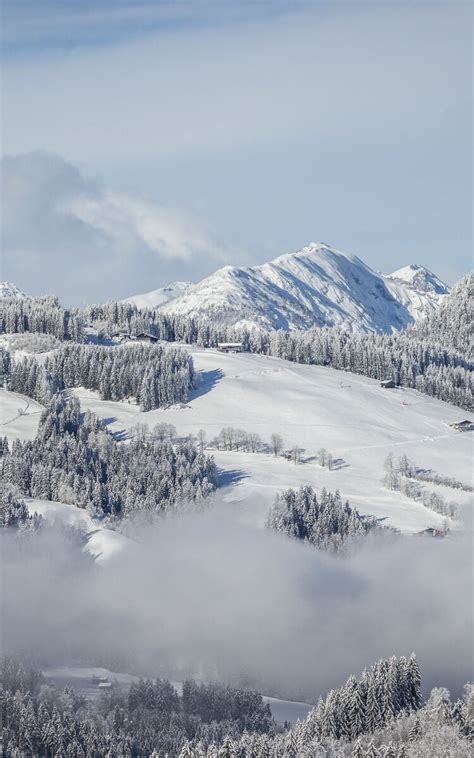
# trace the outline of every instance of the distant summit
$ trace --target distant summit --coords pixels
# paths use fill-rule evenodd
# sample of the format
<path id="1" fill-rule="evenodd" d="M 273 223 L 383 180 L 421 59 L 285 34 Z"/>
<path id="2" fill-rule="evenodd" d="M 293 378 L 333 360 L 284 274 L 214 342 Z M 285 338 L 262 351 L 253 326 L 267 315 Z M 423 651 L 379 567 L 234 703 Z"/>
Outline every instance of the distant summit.
<path id="1" fill-rule="evenodd" d="M 190 282 L 184 281 L 177 281 L 165 287 L 156 289 L 149 292 L 124 298 L 121 302 L 133 304 L 138 308 L 155 308 L 185 293 L 192 286 Z"/>
<path id="2" fill-rule="evenodd" d="M 414 288 L 421 292 L 429 292 L 441 295 L 446 295 L 449 291 L 449 287 L 443 282 L 432 272 L 423 266 L 416 264 L 411 264 L 397 270 L 389 275 L 388 278 L 397 279 L 409 284 Z"/>
<path id="3" fill-rule="evenodd" d="M 16 286 L 12 283 L 4 281 L 6 282 L 0 282 L 0 298 L 24 299 L 28 296 Z"/>

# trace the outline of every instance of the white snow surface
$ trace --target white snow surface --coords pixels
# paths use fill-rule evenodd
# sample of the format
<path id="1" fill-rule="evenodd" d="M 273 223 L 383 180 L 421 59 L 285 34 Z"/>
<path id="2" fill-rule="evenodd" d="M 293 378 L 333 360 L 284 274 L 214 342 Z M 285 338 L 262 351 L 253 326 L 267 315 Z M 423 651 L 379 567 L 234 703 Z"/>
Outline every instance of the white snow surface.
<path id="1" fill-rule="evenodd" d="M 40 404 L 28 397 L 0 388 L 0 437 L 6 437 L 10 442 L 15 439 L 28 440 L 35 438 L 41 414 L 43 408 Z"/>
<path id="2" fill-rule="evenodd" d="M 161 305 L 160 309 L 167 313 L 191 316 L 205 316 L 223 323 L 267 328 L 297 329 L 315 326 L 339 326 L 352 331 L 367 331 L 390 332 L 400 329 L 437 308 L 442 295 L 434 288 L 419 289 L 406 277 L 386 277 L 374 271 L 355 255 L 334 249 L 324 243 L 313 242 L 299 251 L 281 256 L 260 266 L 243 268 L 225 266 L 179 295 Z"/>
<path id="3" fill-rule="evenodd" d="M 135 404 L 100 400 L 97 393 L 82 389 L 74 390 L 82 405 L 108 421 L 112 431 L 128 430 L 139 421 L 151 427 L 160 422 L 174 423 L 180 435 L 195 434 L 203 428 L 210 442 L 225 425 L 257 433 L 268 443 L 272 432 L 281 433 L 287 449 L 297 445 L 304 449 L 302 456 L 307 462 L 296 465 L 282 458 L 275 458 L 270 454 L 212 451 L 222 472 L 224 506 L 233 509 L 241 521 L 262 527 L 277 491 L 309 483 L 317 489 L 339 490 L 362 514 L 372 514 L 406 533 L 415 533 L 431 526 L 442 526 L 445 518 L 399 493 L 386 490 L 382 485 L 383 463 L 389 451 L 399 455 L 406 453 L 418 465 L 471 483 L 472 435 L 456 433 L 448 425 L 465 417 L 465 411 L 409 389 L 382 389 L 377 381 L 324 367 L 300 365 L 275 358 L 248 354 L 222 354 L 212 349 L 192 348 L 191 352 L 197 369 L 202 373 L 202 382 L 185 408 L 160 409 L 143 414 Z M 322 446 L 332 453 L 337 465 L 332 472 L 312 460 Z M 448 499 L 467 504 L 472 498 L 458 490 L 445 490 Z"/>
<path id="4" fill-rule="evenodd" d="M 28 296 L 14 284 L 10 282 L 5 281 L 0 283 L 0 298 L 23 299 Z"/>
<path id="5" fill-rule="evenodd" d="M 131 543 L 129 538 L 114 530 L 102 526 L 93 520 L 87 511 L 70 504 L 31 498 L 24 498 L 30 514 L 38 513 L 49 522 L 79 527 L 85 531 L 86 537 L 85 549 L 100 563 L 104 563 L 113 556 L 126 549 Z"/>
<path id="6" fill-rule="evenodd" d="M 412 287 L 417 290 L 424 293 L 433 293 L 439 295 L 446 295 L 449 291 L 449 287 L 443 282 L 432 272 L 428 269 L 418 264 L 411 264 L 394 271 L 385 278 L 401 281 L 399 282 L 407 283 Z"/>
<path id="7" fill-rule="evenodd" d="M 192 285 L 189 281 L 177 281 L 165 287 L 159 288 L 143 294 L 131 296 L 122 300 L 123 303 L 129 303 L 141 309 L 149 308 L 151 309 L 162 305 L 167 302 L 188 292 Z"/>

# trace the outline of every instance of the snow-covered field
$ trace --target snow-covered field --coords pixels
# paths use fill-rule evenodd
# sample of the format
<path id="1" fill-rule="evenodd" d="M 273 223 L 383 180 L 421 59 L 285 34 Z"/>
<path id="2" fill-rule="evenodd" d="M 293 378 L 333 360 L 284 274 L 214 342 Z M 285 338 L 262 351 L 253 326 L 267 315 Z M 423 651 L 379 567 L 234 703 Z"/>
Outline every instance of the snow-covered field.
<path id="1" fill-rule="evenodd" d="M 407 454 L 418 465 L 472 483 L 472 434 L 451 431 L 449 424 L 465 417 L 466 412 L 408 389 L 383 390 L 377 381 L 324 367 L 299 365 L 273 358 L 248 354 L 222 354 L 215 350 L 188 347 L 202 376 L 201 386 L 193 393 L 187 407 L 143 412 L 133 403 L 102 401 L 97 393 L 81 389 L 74 390 L 82 405 L 106 420 L 111 431 L 124 432 L 140 421 L 152 427 L 159 422 L 174 423 L 180 435 L 195 434 L 203 428 L 210 443 L 223 426 L 238 427 L 259 434 L 264 442 L 269 442 L 272 431 L 281 434 L 287 449 L 296 445 L 303 449 L 302 463 L 296 465 L 283 458 L 274 458 L 271 454 L 213 451 L 222 473 L 223 499 L 240 520 L 262 526 L 275 494 L 284 488 L 310 484 L 317 488 L 337 489 L 364 514 L 372 514 L 408 533 L 415 533 L 430 526 L 442 526 L 444 518 L 401 494 L 386 490 L 381 483 L 384 459 L 391 450 L 396 455 Z M 31 439 L 35 435 L 42 406 L 19 395 L 0 390 L 2 412 L 0 434 L 11 438 Z M 333 455 L 336 467 L 331 472 L 314 461 L 320 447 L 326 447 Z M 447 498 L 472 507 L 472 496 L 458 490 L 444 490 Z"/>
<path id="2" fill-rule="evenodd" d="M 272 432 L 281 433 L 287 449 L 297 445 L 304 449 L 302 457 L 311 461 L 296 465 L 282 458 L 275 459 L 272 455 L 215 451 L 216 461 L 223 471 L 222 480 L 230 484 L 224 499 L 230 503 L 238 503 L 243 517 L 261 525 L 277 491 L 286 487 L 307 483 L 319 488 L 337 489 L 363 512 L 387 518 L 387 523 L 410 533 L 444 523 L 442 517 L 398 493 L 387 491 L 381 484 L 384 459 L 391 450 L 396 456 L 405 453 L 418 465 L 471 482 L 472 435 L 456 433 L 448 425 L 465 417 L 466 412 L 408 389 L 383 390 L 377 381 L 323 367 L 299 365 L 273 358 L 248 354 L 223 354 L 211 349 L 190 348 L 196 367 L 202 374 L 203 382 L 185 407 L 141 413 L 135 404 L 102 401 L 95 392 L 75 390 L 83 405 L 107 420 L 112 431 L 124 431 L 140 421 L 152 426 L 163 421 L 175 424 L 180 435 L 195 434 L 203 428 L 210 442 L 224 426 L 238 427 L 258 434 L 268 443 Z M 311 460 L 321 447 L 328 448 L 336 462 L 335 471 L 324 469 Z M 450 490 L 446 492 L 450 499 L 462 502 L 470 500 L 463 492 Z"/>

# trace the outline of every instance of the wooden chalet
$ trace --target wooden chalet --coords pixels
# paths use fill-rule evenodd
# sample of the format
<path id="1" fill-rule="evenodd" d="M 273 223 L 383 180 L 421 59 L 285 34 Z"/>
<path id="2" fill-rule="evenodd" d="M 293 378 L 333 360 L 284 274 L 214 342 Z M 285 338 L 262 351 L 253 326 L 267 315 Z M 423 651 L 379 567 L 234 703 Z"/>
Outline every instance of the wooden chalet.
<path id="1" fill-rule="evenodd" d="M 218 351 L 226 353 L 239 353 L 244 351 L 243 343 L 239 342 L 223 342 L 218 344 Z"/>
<path id="2" fill-rule="evenodd" d="M 149 333 L 145 332 L 142 332 L 136 335 L 135 340 L 139 342 L 143 342 L 151 344 L 154 344 L 158 342 L 158 337 Z"/>

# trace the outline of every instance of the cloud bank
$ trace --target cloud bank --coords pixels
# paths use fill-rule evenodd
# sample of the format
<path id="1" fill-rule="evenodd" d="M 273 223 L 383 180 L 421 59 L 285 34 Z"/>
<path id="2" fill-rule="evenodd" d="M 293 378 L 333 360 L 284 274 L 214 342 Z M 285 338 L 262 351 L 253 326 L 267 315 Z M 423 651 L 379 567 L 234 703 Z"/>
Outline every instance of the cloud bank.
<path id="1" fill-rule="evenodd" d="M 204 258 L 213 266 L 221 261 L 221 249 L 198 221 L 184 214 L 129 194 L 111 191 L 97 180 L 86 176 L 74 165 L 53 154 L 37 152 L 28 154 L 3 157 L 2 163 L 2 278 L 12 281 L 30 294 L 56 293 L 67 304 L 79 304 L 121 297 L 165 285 L 183 273 L 179 265 L 185 262 L 187 276 L 191 278 Z"/>
<path id="2" fill-rule="evenodd" d="M 102 566 L 83 564 L 59 535 L 49 531 L 22 544 L 2 533 L 3 575 L 3 649 L 33 653 L 43 665 L 100 665 L 132 673 L 167 674 L 176 679 L 191 675 L 243 683 L 273 694 L 314 702 L 318 696 L 382 656 L 417 653 L 423 670 L 425 689 L 438 683 L 457 692 L 472 675 L 471 646 L 472 637 L 471 574 L 472 556 L 468 540 L 458 536 L 446 541 L 401 539 L 390 544 L 368 541 L 364 549 L 349 559 L 338 559 L 277 534 L 242 526 L 228 513 L 212 510 L 207 513 L 163 520 L 139 536 L 135 547 Z"/>

